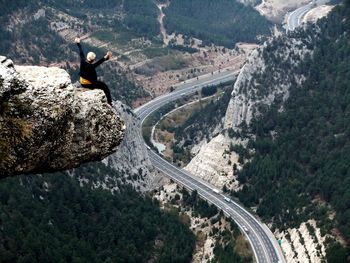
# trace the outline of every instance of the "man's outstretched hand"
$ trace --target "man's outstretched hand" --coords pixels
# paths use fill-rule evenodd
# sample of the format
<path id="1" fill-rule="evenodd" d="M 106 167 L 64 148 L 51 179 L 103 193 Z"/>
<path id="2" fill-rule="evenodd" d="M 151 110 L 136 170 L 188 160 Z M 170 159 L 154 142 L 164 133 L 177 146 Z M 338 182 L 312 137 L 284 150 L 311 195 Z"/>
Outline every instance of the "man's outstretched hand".
<path id="1" fill-rule="evenodd" d="M 80 44 L 80 38 L 78 37 L 77 36 L 74 40 L 74 42 L 78 44 L 79 42 Z"/>
<path id="2" fill-rule="evenodd" d="M 107 61 L 108 60 L 112 57 L 112 52 L 110 51 L 108 51 L 104 57 Z"/>

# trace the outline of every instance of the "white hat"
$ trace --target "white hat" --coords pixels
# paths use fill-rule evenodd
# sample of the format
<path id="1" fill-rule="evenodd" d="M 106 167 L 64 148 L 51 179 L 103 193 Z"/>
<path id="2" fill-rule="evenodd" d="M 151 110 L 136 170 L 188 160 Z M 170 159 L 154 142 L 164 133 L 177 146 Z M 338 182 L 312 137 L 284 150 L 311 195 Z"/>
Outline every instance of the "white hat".
<path id="1" fill-rule="evenodd" d="M 93 52 L 88 52 L 87 57 L 87 61 L 91 62 L 91 61 L 95 60 L 96 56 L 97 55 Z"/>

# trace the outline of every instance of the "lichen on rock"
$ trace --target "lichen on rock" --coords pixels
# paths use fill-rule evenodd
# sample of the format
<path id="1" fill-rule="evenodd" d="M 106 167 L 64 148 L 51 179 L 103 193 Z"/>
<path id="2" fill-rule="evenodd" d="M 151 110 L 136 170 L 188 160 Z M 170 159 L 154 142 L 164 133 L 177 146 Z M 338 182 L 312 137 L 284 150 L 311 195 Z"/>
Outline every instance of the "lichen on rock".
<path id="1" fill-rule="evenodd" d="M 57 67 L 14 66 L 11 60 L 0 55 L 0 178 L 18 174 L 47 172 L 73 168 L 84 162 L 101 160 L 116 150 L 124 135 L 125 124 L 120 117 L 116 115 L 112 107 L 108 103 L 102 90 L 86 90 L 74 87 L 67 72 Z"/>

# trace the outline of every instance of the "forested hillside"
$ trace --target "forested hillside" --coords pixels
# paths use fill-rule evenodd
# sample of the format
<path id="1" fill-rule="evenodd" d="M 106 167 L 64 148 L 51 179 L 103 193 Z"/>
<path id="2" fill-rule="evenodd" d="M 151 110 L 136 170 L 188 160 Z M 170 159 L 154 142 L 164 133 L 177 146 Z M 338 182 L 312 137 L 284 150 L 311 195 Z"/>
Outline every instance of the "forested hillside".
<path id="1" fill-rule="evenodd" d="M 18 55 L 14 59 L 17 61 L 28 61 L 33 55 L 35 59 L 39 59 L 50 62 L 57 61 L 64 61 L 67 57 L 67 44 L 57 32 L 53 30 L 51 24 L 59 11 L 70 16 L 70 22 L 79 24 L 79 29 L 88 32 L 95 31 L 98 26 L 110 27 L 119 33 L 126 33 L 148 37 L 156 37 L 159 33 L 159 26 L 157 20 L 158 11 L 154 3 L 150 0 L 143 1 L 131 0 L 123 1 L 119 0 L 109 1 L 68 1 L 42 0 L 40 1 L 34 0 L 28 1 L 0 1 L 0 7 L 2 11 L 0 36 L 2 40 L 0 44 L 0 53 L 10 56 Z M 45 15 L 34 16 L 41 7 L 45 11 Z M 30 57 L 26 54 L 30 49 Z M 120 12 L 120 17 L 115 15 Z M 18 50 L 23 45 L 24 49 Z M 73 59 L 69 55 L 67 59 Z M 34 50 L 29 48 L 34 46 Z"/>
<path id="2" fill-rule="evenodd" d="M 71 177 L 66 173 L 58 173 L 47 175 L 23 176 L 1 180 L 0 185 L 0 262 L 88 262 L 151 262 L 190 262 L 194 245 L 194 237 L 190 230 L 178 220 L 176 215 L 162 212 L 157 204 L 148 197 L 142 197 L 134 190 L 127 186 L 119 185 L 120 191 L 114 191 L 113 195 L 109 190 L 93 189 L 93 183 L 85 178 L 95 178 L 99 170 L 103 175 L 115 173 L 102 164 L 97 164 L 93 166 L 87 165 L 74 171 L 75 176 Z"/>
<path id="3" fill-rule="evenodd" d="M 33 0 L 29 1 L 0 1 L 0 7 L 2 11 L 0 30 L 0 54 L 12 59 L 17 64 L 49 65 L 53 63 L 68 70 L 72 77 L 73 81 L 77 81 L 78 69 L 71 66 L 79 60 L 77 48 L 73 42 L 74 36 L 88 34 L 92 34 L 104 39 L 108 43 L 113 46 L 122 43 L 126 45 L 133 39 L 140 38 L 155 38 L 159 33 L 159 26 L 157 20 L 158 11 L 156 6 L 151 0 L 145 1 L 130 0 L 126 1 L 117 0 L 113 1 L 64 1 L 44 0 L 40 1 Z M 120 100 L 129 105 L 138 98 L 147 96 L 146 92 L 140 87 L 130 81 L 124 71 L 118 69 L 118 64 L 114 63 L 112 67 L 103 65 L 101 69 L 102 77 L 111 88 L 113 99 Z M 86 52 L 92 50 L 101 58 L 108 49 L 83 43 Z M 119 37 L 114 39 L 115 34 Z M 66 33 L 68 36 L 63 37 Z M 119 55 L 114 52 L 115 56 Z"/>
<path id="4" fill-rule="evenodd" d="M 350 44 L 349 40 L 350 26 L 350 1 L 346 1 L 345 5 L 336 8 L 327 19 L 324 19 L 315 26 L 295 33 L 299 37 L 312 39 L 314 50 L 311 56 L 307 56 L 300 66 L 298 70 L 304 74 L 305 80 L 300 86 L 294 83 L 290 90 L 290 96 L 281 112 L 280 106 L 273 106 L 261 116 L 253 121 L 249 133 L 256 135 L 256 140 L 251 140 L 250 146 L 255 152 L 239 174 L 239 182 L 244 185 L 243 189 L 236 194 L 247 206 L 257 206 L 257 213 L 268 221 L 272 220 L 275 226 L 282 230 L 291 227 L 295 227 L 311 218 L 316 218 L 323 233 L 340 233 L 345 240 L 350 241 Z M 349 249 L 342 248 L 338 245 L 330 245 L 327 254 L 327 262 L 348 262 Z M 265 55 L 273 57 L 273 53 Z"/>
<path id="5" fill-rule="evenodd" d="M 269 34 L 269 28 L 271 24 L 255 10 L 251 6 L 246 6 L 237 1 L 227 0 L 219 0 L 215 1 L 207 0 L 194 0 L 190 1 L 184 0 L 174 0 L 165 11 L 165 23 L 168 33 L 175 32 L 198 38 L 204 41 L 204 44 L 210 44 L 212 43 L 232 48 L 238 42 L 256 42 L 258 35 Z"/>

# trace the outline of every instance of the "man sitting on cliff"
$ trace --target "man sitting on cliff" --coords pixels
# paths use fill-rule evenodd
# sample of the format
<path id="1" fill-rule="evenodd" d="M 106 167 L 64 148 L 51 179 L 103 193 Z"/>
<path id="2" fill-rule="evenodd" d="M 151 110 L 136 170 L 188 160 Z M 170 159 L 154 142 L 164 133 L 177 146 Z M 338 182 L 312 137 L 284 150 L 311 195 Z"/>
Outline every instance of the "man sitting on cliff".
<path id="1" fill-rule="evenodd" d="M 97 80 L 96 68 L 105 61 L 109 60 L 112 56 L 112 54 L 109 50 L 106 55 L 96 62 L 95 61 L 96 55 L 92 52 L 88 52 L 86 59 L 84 53 L 80 44 L 80 38 L 75 38 L 75 43 L 77 43 L 79 49 L 81 62 L 80 67 L 80 83 L 84 88 L 93 89 L 99 89 L 103 90 L 107 98 L 108 103 L 112 106 L 112 100 L 110 92 L 108 86 L 102 82 Z"/>

